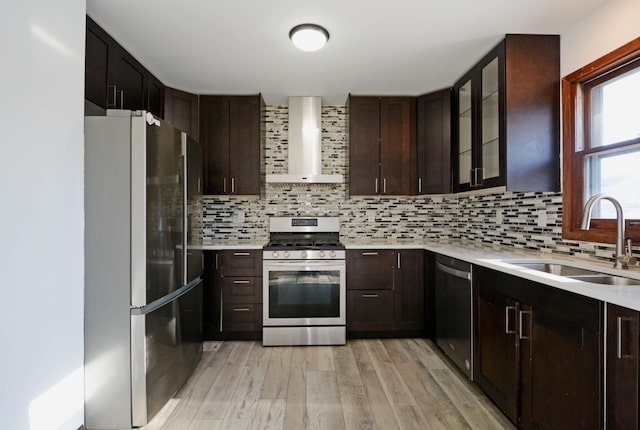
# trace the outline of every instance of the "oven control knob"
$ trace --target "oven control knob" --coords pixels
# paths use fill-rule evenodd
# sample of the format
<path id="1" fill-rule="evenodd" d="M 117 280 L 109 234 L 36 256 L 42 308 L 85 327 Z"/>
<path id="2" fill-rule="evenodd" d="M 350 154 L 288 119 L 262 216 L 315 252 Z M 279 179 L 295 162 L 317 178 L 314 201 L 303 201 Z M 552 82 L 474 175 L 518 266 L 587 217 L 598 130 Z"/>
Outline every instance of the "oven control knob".
<path id="1" fill-rule="evenodd" d="M 331 258 L 335 258 L 336 256 L 336 252 L 332 250 L 331 252 L 330 250 L 330 254 L 329 254 Z"/>
<path id="2" fill-rule="evenodd" d="M 302 259 L 306 259 L 307 257 L 307 252 L 308 251 L 305 250 L 301 251 L 301 257 Z"/>
<path id="3" fill-rule="evenodd" d="M 323 258 L 324 256 L 325 258 L 325 252 L 322 250 L 320 250 L 319 253 L 319 257 Z"/>
<path id="4" fill-rule="evenodd" d="M 277 251 L 273 251 L 272 253 L 272 257 L 274 258 L 278 258 L 279 256 L 279 252 Z"/>
<path id="5" fill-rule="evenodd" d="M 290 256 L 290 255 L 289 251 L 284 251 L 283 256 L 285 258 L 289 258 Z"/>

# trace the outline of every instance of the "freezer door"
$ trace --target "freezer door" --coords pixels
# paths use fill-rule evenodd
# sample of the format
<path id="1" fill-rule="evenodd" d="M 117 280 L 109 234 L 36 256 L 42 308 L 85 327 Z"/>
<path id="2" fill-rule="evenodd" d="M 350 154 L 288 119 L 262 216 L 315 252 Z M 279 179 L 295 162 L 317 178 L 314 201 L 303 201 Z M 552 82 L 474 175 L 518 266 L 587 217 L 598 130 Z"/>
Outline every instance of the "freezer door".
<path id="1" fill-rule="evenodd" d="M 152 306 L 148 313 L 145 309 L 132 311 L 142 313 L 131 315 L 132 345 L 131 375 L 132 379 L 132 427 L 141 427 L 147 424 L 166 403 L 182 386 L 190 376 L 202 355 L 202 282 L 199 280 L 183 288 L 187 289 L 186 293 L 158 307 Z"/>

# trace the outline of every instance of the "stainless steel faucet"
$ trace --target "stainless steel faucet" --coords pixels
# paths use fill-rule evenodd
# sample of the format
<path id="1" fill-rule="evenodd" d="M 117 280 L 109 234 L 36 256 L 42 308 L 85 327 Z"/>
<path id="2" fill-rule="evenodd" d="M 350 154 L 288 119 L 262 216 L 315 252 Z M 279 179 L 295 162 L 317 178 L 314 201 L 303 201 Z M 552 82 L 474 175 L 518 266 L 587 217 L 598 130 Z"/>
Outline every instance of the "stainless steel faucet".
<path id="1" fill-rule="evenodd" d="M 631 257 L 625 254 L 624 245 L 624 218 L 622 206 L 615 198 L 605 194 L 595 194 L 586 203 L 583 212 L 581 225 L 581 229 L 586 230 L 590 230 L 591 212 L 595 203 L 600 200 L 608 200 L 613 204 L 616 210 L 617 227 L 616 240 L 616 246 L 614 268 L 621 269 L 628 269 L 628 259 Z"/>

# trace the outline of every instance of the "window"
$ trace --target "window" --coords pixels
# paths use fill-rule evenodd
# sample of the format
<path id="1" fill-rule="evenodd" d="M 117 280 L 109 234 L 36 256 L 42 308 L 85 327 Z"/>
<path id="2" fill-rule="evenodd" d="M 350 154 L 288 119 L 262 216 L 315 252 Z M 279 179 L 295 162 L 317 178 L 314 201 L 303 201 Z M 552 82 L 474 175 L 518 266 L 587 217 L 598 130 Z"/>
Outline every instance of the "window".
<path id="1" fill-rule="evenodd" d="M 589 197 L 598 193 L 606 193 L 619 200 L 624 210 L 627 236 L 633 238 L 635 242 L 640 242 L 640 37 L 575 72 L 563 79 L 563 155 L 564 170 L 563 189 L 563 238 L 601 242 L 613 242 L 615 238 L 615 211 L 610 202 L 600 201 L 594 209 L 590 231 L 582 231 L 579 226 L 584 204 Z"/>

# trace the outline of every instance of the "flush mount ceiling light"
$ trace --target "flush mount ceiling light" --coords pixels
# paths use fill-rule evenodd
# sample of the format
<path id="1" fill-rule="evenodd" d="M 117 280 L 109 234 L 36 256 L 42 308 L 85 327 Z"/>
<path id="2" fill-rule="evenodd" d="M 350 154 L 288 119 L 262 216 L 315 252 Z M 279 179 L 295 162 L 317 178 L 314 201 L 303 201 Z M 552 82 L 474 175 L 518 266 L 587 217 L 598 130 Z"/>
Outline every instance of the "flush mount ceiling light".
<path id="1" fill-rule="evenodd" d="M 294 45 L 299 49 L 305 51 L 315 51 L 320 49 L 325 45 L 329 38 L 329 32 L 324 28 L 315 24 L 301 24 L 292 28 L 289 34 L 289 37 Z"/>

